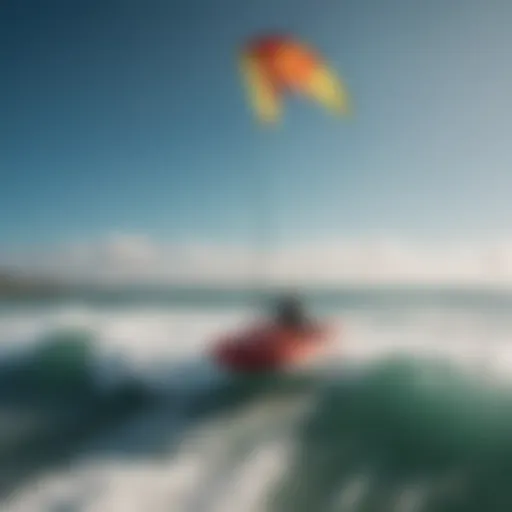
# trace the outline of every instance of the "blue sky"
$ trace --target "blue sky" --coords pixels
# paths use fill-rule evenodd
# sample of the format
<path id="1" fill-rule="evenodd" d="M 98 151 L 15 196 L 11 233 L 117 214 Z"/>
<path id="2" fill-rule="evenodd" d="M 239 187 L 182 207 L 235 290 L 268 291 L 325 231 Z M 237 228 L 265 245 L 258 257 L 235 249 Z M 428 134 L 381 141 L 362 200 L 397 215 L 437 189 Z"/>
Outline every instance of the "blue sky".
<path id="1" fill-rule="evenodd" d="M 323 0 L 195 1 L 6 1 L 0 9 L 0 113 L 0 239 L 4 247 L 22 244 L 50 244 L 116 232 L 141 233 L 159 240 L 252 241 L 263 234 L 284 244 L 287 240 L 368 236 L 390 233 L 408 238 L 507 236 L 512 226 L 512 68 L 509 55 L 512 44 L 512 4 L 506 0 L 431 0 L 427 2 L 400 0 Z M 236 49 L 245 39 L 270 30 L 286 30 L 316 46 L 344 78 L 354 98 L 355 116 L 351 121 L 332 119 L 314 104 L 288 102 L 283 126 L 277 130 L 261 130 L 249 111 L 235 61 Z"/>

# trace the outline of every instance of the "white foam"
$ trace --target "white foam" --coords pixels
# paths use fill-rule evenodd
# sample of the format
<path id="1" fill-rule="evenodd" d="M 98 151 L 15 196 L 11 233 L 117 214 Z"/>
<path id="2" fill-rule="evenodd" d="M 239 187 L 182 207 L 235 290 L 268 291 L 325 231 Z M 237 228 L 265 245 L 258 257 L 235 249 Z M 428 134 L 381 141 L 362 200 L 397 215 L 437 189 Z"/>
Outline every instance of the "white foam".
<path id="1" fill-rule="evenodd" d="M 78 512 L 106 512 L 151 510 L 157 512 L 172 511 L 184 512 L 245 510 L 254 512 L 265 511 L 265 495 L 287 465 L 291 450 L 286 430 L 278 429 L 269 439 L 268 430 L 291 412 L 300 414 L 300 407 L 294 409 L 276 408 L 270 410 L 264 401 L 255 407 L 248 407 L 231 416 L 215 420 L 183 433 L 178 440 L 179 451 L 157 460 L 146 457 L 120 459 L 92 456 L 89 447 L 74 465 L 56 473 L 44 475 L 33 481 L 2 506 L 4 512 L 37 512 L 44 510 L 74 509 Z M 248 444 L 241 457 L 233 457 L 233 446 L 242 441 Z M 253 432 L 247 441 L 250 426 Z"/>

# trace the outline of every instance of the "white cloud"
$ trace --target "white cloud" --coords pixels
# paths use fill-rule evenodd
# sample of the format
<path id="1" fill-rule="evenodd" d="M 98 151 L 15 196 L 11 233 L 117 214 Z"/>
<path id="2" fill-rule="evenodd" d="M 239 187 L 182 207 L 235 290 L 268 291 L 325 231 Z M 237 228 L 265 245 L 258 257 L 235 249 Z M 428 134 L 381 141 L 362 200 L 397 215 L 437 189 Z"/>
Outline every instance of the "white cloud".
<path id="1" fill-rule="evenodd" d="M 473 284 L 512 285 L 512 241 L 469 243 L 439 243 L 421 244 L 393 239 L 326 240 L 277 248 L 272 251 L 258 253 L 249 247 L 198 243 L 176 244 L 159 242 L 143 235 L 124 235 L 116 234 L 102 239 L 76 241 L 46 250 L 35 249 L 0 255 L 0 263 L 28 272 L 72 280 L 103 283 L 244 283 L 262 278 L 275 283 L 362 284 Z"/>

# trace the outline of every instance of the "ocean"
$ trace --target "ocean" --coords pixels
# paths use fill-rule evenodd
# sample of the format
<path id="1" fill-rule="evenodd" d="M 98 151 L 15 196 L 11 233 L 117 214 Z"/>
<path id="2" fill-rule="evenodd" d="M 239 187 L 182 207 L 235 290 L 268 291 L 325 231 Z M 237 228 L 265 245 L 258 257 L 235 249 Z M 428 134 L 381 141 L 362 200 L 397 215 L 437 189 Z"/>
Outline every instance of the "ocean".
<path id="1" fill-rule="evenodd" d="M 262 311 L 263 297 L 251 292 L 142 290 L 78 293 L 65 298 L 3 301 L 0 305 L 0 508 L 4 512 L 142 512 L 324 512 L 510 512 L 512 505 L 512 293 L 471 290 L 387 289 L 305 293 L 307 303 L 315 313 L 338 326 L 339 332 L 324 358 L 294 372 L 254 379 L 225 375 L 205 357 L 210 343 L 221 334 L 244 325 Z"/>

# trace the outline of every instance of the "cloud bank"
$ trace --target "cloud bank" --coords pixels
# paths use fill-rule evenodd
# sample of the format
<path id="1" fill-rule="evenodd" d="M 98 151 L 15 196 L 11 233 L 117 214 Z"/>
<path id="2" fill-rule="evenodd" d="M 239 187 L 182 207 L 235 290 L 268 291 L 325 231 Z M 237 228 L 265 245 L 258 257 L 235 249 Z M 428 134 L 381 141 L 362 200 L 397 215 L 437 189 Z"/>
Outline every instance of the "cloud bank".
<path id="1" fill-rule="evenodd" d="M 469 243 L 417 243 L 389 238 L 322 240 L 307 244 L 296 244 L 258 252 L 253 248 L 233 245 L 195 242 L 176 244 L 158 241 L 144 235 L 116 234 L 99 239 L 76 241 L 49 248 L 34 247 L 18 251 L 4 249 L 0 251 L 0 265 L 25 273 L 77 282 L 113 284 L 164 284 L 231 285 L 264 282 L 279 284 L 350 285 L 422 284 L 429 285 L 479 285 L 512 286 L 512 241 Z"/>

